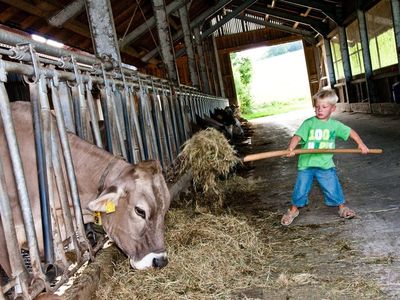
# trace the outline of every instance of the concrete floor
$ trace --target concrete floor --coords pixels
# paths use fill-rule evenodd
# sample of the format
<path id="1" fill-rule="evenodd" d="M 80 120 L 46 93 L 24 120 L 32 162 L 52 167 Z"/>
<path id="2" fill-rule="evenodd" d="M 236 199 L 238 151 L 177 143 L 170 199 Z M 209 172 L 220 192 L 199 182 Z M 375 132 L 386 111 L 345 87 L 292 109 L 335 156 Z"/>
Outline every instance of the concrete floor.
<path id="1" fill-rule="evenodd" d="M 328 271 L 331 275 L 346 278 L 368 278 L 383 292 L 382 299 L 400 299 L 400 216 L 400 116 L 374 116 L 366 114 L 336 113 L 334 117 L 356 130 L 369 148 L 382 148 L 385 152 L 380 155 L 337 154 L 334 159 L 343 188 L 348 205 L 356 211 L 357 217 L 351 220 L 344 220 L 339 218 L 335 209 L 324 206 L 319 188 L 314 187 L 311 193 L 309 206 L 302 209 L 299 216 L 290 227 L 290 232 L 306 228 L 311 228 L 316 236 L 328 233 L 334 238 L 315 253 L 310 249 L 304 250 L 307 256 L 311 256 L 313 262 L 321 266 L 312 270 L 322 276 Z M 290 199 L 296 176 L 296 158 L 273 158 L 252 162 L 248 176 L 259 179 L 261 187 L 257 203 L 248 204 L 249 209 L 255 211 L 263 210 L 277 214 L 277 222 L 290 204 Z M 313 115 L 313 110 L 305 110 L 278 116 L 264 118 L 251 122 L 255 133 L 252 137 L 250 150 L 246 154 L 285 149 L 291 136 L 305 118 Z M 337 264 L 334 258 L 328 257 L 329 243 L 336 247 L 340 240 L 345 249 L 351 249 L 351 256 Z M 306 299 L 310 295 L 302 289 L 296 292 L 286 292 L 286 298 Z M 351 140 L 337 143 L 337 148 L 355 148 L 355 144 Z M 320 299 L 324 296 L 317 293 L 311 298 Z M 298 264 L 306 263 L 299 258 Z M 348 299 L 355 299 L 349 295 Z"/>

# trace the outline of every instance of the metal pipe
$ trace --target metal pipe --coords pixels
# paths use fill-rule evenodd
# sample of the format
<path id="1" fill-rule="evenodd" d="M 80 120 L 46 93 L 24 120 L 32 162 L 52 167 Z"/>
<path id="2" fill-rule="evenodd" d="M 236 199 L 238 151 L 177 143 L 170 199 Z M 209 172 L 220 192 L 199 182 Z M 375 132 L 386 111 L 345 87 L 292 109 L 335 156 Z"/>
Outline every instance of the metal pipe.
<path id="1" fill-rule="evenodd" d="M 27 282 L 28 282 L 28 275 L 24 266 L 21 256 L 14 222 L 12 209 L 10 204 L 10 200 L 8 196 L 3 165 L 0 158 L 0 211 L 1 219 L 9 261 L 11 269 L 11 278 L 18 278 L 18 282 L 20 285 L 22 293 L 27 300 L 29 297 Z M 0 298 L 4 299 L 2 290 L 0 285 Z"/>
<path id="2" fill-rule="evenodd" d="M 143 93 L 141 98 L 143 99 L 142 104 L 143 108 L 146 132 L 146 135 L 150 137 L 147 141 L 152 154 L 152 159 L 157 159 L 161 161 L 161 156 L 159 152 L 158 151 L 156 135 L 152 115 L 151 100 L 148 89 L 146 87 L 146 89 Z"/>
<path id="3" fill-rule="evenodd" d="M 80 107 L 79 92 L 79 91 L 76 85 L 74 86 L 70 86 L 72 85 L 68 84 L 71 90 L 73 111 L 75 123 L 76 132 L 80 138 L 84 139 L 85 137 L 82 120 Z"/>
<path id="4" fill-rule="evenodd" d="M 171 116 L 169 107 L 168 102 L 168 100 L 165 89 L 163 87 L 162 91 L 162 95 L 160 95 L 160 100 L 163 123 L 167 144 L 169 157 L 170 162 L 172 163 L 174 158 L 177 154 L 175 146 L 175 140 L 173 132 L 173 128 Z"/>
<path id="5" fill-rule="evenodd" d="M 95 106 L 93 97 L 92 92 L 92 84 L 90 80 L 86 85 L 85 83 L 86 90 L 86 94 L 88 105 L 91 122 L 91 125 L 96 145 L 101 148 L 104 148 L 100 133 L 98 117 L 97 113 L 97 109 Z"/>
<path id="6" fill-rule="evenodd" d="M 80 137 L 88 141 L 93 142 L 92 135 L 88 133 L 91 133 L 89 121 L 87 117 L 88 115 L 88 110 L 86 102 L 84 88 L 84 84 L 82 81 L 81 75 L 78 69 L 75 57 L 71 56 L 71 60 L 74 67 L 74 72 L 76 80 L 76 85 L 77 99 L 77 109 L 79 112 L 76 119 L 79 119 L 79 123 L 81 127 L 81 132 L 82 136 Z"/>
<path id="7" fill-rule="evenodd" d="M 134 138 L 136 142 L 135 145 L 136 145 L 134 153 L 135 161 L 136 164 L 140 161 L 145 159 L 143 142 L 140 130 L 140 126 L 137 114 L 135 99 L 134 91 L 133 91 L 129 89 L 127 90 L 128 100 L 129 98 L 128 105 L 129 103 L 128 110 L 130 121 L 134 126 L 134 130 L 131 132 L 134 134 Z"/>
<path id="8" fill-rule="evenodd" d="M 153 118 L 155 126 L 156 136 L 158 141 L 159 151 L 162 164 L 164 168 L 167 168 L 170 163 L 173 163 L 170 159 L 170 154 L 167 139 L 164 128 L 164 122 L 162 112 L 161 100 L 160 97 L 159 92 L 156 88 L 152 95 Z"/>
<path id="9" fill-rule="evenodd" d="M 101 60 L 97 59 L 94 55 L 82 55 L 62 48 L 58 48 L 46 45 L 46 44 L 34 41 L 33 39 L 12 33 L 0 27 L 0 41 L 3 43 L 15 46 L 15 45 L 20 44 L 31 44 L 37 52 L 57 57 L 62 57 L 74 55 L 77 61 L 89 65 L 100 64 Z M 107 70 L 112 68 L 112 63 L 107 63 L 106 66 Z"/>
<path id="10" fill-rule="evenodd" d="M 41 81 L 35 84 L 30 84 L 30 91 L 33 116 L 33 124 L 35 139 L 36 159 L 38 171 L 38 176 L 40 199 L 41 216 L 44 254 L 46 264 L 54 262 L 53 245 L 51 225 L 49 202 L 49 190 L 47 178 L 48 178 L 47 174 L 48 170 L 46 167 L 46 159 L 44 137 L 44 132 L 41 115 L 40 104 L 40 85 L 44 83 Z"/>
<path id="11" fill-rule="evenodd" d="M 67 175 L 68 177 L 72 200 L 74 208 L 75 217 L 77 230 L 77 234 L 79 241 L 86 245 L 87 249 L 91 251 L 90 245 L 86 237 L 84 226 L 83 218 L 78 189 L 70 147 L 65 126 L 64 116 L 63 115 L 59 97 L 58 88 L 54 84 L 53 79 L 51 82 L 51 88 L 53 104 L 55 112 L 58 132 L 63 152 L 64 161 L 65 161 Z"/>
<path id="12" fill-rule="evenodd" d="M 109 108 L 111 111 L 113 117 L 114 125 L 114 129 L 116 133 L 118 145 L 118 147 L 120 150 L 122 155 L 126 160 L 128 159 L 125 144 L 123 133 L 123 129 L 121 125 L 120 119 L 120 115 L 117 109 L 120 105 L 120 100 L 117 95 L 117 91 L 116 90 L 111 93 L 111 100 Z"/>
<path id="13" fill-rule="evenodd" d="M 46 205 L 43 211 L 46 209 L 45 213 L 51 218 L 45 222 L 49 224 L 43 224 L 44 229 L 50 232 L 49 241 L 44 240 L 45 259 L 46 265 L 55 265 L 55 261 L 60 262 L 65 266 L 67 265 L 66 257 L 64 252 L 58 225 L 57 221 L 55 200 L 54 183 L 54 174 L 52 160 L 51 124 L 51 119 L 52 117 L 48 98 L 46 78 L 42 75 L 40 75 L 38 85 L 40 109 L 40 113 L 43 133 L 43 141 L 45 158 L 46 176 L 48 192 L 48 196 Z"/>
<path id="14" fill-rule="evenodd" d="M 65 125 L 68 130 L 68 131 L 72 132 L 76 134 L 75 121 L 73 111 L 73 106 L 72 101 L 71 94 L 66 82 L 64 81 L 59 81 L 58 88 L 58 95 L 60 103 L 64 117 Z"/>
<path id="15" fill-rule="evenodd" d="M 30 65 L 23 64 L 10 61 L 3 60 L 2 62 L 4 70 L 11 73 L 16 73 L 28 76 L 34 76 L 35 74 L 34 68 Z M 47 78 L 52 78 L 57 76 L 60 82 L 63 81 L 76 81 L 75 74 L 70 72 L 64 71 L 57 71 L 51 68 L 42 67 L 38 66 L 39 73 L 43 74 Z M 104 77 L 87 75 L 88 74 L 81 74 L 81 79 L 84 84 L 91 80 L 93 84 L 105 85 Z M 139 88 L 139 84 L 140 85 L 148 87 L 150 82 L 150 77 L 143 79 L 144 74 L 135 73 L 133 77 L 140 79 L 140 83 L 138 82 L 129 82 L 129 85 Z M 115 85 L 123 87 L 124 83 L 120 80 L 114 79 L 113 81 Z M 195 88 L 183 85 L 179 85 L 181 89 L 196 90 Z M 161 83 L 156 82 L 160 80 L 156 77 L 155 86 L 157 87 L 161 87 Z M 216 99 L 218 99 L 221 97 L 216 96 L 212 96 Z M 169 83 L 171 82 L 165 81 Z"/>
<path id="16" fill-rule="evenodd" d="M 0 94 L 2 101 L 0 101 L 0 111 L 3 122 L 4 130 L 11 159 L 19 199 L 21 206 L 21 210 L 25 228 L 29 251 L 30 252 L 32 268 L 35 275 L 41 278 L 44 277 L 42 272 L 38 247 L 36 234 L 33 219 L 29 197 L 25 180 L 24 172 L 22 164 L 21 157 L 11 114 L 11 110 L 8 95 L 4 83 L 6 79 L 2 74 L 1 67 L 1 60 L 0 63 Z"/>
<path id="17" fill-rule="evenodd" d="M 138 112 L 140 127 L 141 127 L 140 134 L 141 138 L 143 142 L 143 147 L 144 153 L 143 151 L 144 156 L 144 160 L 148 160 L 152 157 L 151 152 L 151 148 L 149 148 L 149 145 L 147 133 L 147 129 L 145 117 L 145 106 L 146 104 L 144 100 L 144 93 L 141 87 L 140 88 L 137 94 L 139 102 L 138 108 Z"/>
<path id="18" fill-rule="evenodd" d="M 70 238 L 70 244 L 72 245 L 72 249 L 74 249 L 77 256 L 77 260 L 79 261 L 81 257 L 81 254 L 76 237 L 73 222 L 72 223 L 73 218 L 70 209 L 67 195 L 67 191 L 65 183 L 66 181 L 63 172 L 61 162 L 61 158 L 59 154 L 58 148 L 57 137 L 55 131 L 54 126 L 51 126 L 51 135 L 52 161 L 56 183 L 62 212 L 63 220 L 65 227 L 66 238 Z M 54 87 L 52 84 L 52 90 Z"/>
<path id="19" fill-rule="evenodd" d="M 175 105 L 174 101 L 175 97 L 172 93 L 172 91 L 170 87 L 169 95 L 167 95 L 167 108 L 172 120 L 172 127 L 174 139 L 174 148 L 175 150 L 174 157 L 176 157 L 179 151 L 180 145 L 179 136 L 178 123 L 175 108 L 174 110 Z"/>
<path id="20" fill-rule="evenodd" d="M 134 153 L 134 147 L 132 139 L 132 134 L 131 123 L 129 117 L 128 110 L 128 106 L 129 96 L 126 91 L 127 88 L 126 88 L 122 97 L 121 98 L 124 123 L 126 139 L 127 143 L 127 150 L 128 160 L 131 164 L 135 162 Z"/>
<path id="21" fill-rule="evenodd" d="M 181 108 L 181 112 L 183 133 L 183 141 L 189 140 L 190 136 L 188 127 L 188 123 L 187 118 L 188 120 L 189 107 L 186 100 L 186 93 L 181 93 L 178 99 L 179 99 L 179 103 Z"/>
<path id="22" fill-rule="evenodd" d="M 176 91 L 174 95 L 173 94 L 174 99 L 172 99 L 173 105 L 173 110 L 176 116 L 178 133 L 178 138 L 179 142 L 178 149 L 185 142 L 186 138 L 185 139 L 185 134 L 183 118 L 183 108 L 180 101 L 181 93 L 177 91 Z"/>
<path id="23" fill-rule="evenodd" d="M 106 150 L 112 154 L 114 150 L 113 146 L 111 129 L 110 118 L 108 110 L 107 97 L 107 92 L 105 88 L 105 87 L 100 90 L 100 98 L 102 111 L 103 117 L 104 125 L 106 136 L 107 145 L 106 146 Z"/>

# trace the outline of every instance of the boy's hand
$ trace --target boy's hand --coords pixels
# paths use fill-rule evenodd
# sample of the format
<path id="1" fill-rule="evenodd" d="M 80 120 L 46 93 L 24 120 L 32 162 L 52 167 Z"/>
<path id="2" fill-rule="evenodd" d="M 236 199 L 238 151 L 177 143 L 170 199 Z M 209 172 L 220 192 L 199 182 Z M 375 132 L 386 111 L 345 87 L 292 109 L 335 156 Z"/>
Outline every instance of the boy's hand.
<path id="1" fill-rule="evenodd" d="M 292 157 L 295 156 L 295 153 L 293 149 L 287 149 L 288 153 L 289 152 L 286 156 L 288 157 Z"/>
<path id="2" fill-rule="evenodd" d="M 362 154 L 368 154 L 369 152 L 369 148 L 364 144 L 362 143 L 358 145 L 358 147 L 361 151 Z"/>

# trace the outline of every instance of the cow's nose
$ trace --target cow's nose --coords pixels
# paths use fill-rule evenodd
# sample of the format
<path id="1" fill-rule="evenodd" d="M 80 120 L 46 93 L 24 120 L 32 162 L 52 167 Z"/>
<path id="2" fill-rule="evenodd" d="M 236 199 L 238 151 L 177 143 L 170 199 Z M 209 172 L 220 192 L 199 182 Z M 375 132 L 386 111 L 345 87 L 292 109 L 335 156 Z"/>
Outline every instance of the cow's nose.
<path id="1" fill-rule="evenodd" d="M 168 263 L 168 259 L 169 258 L 161 256 L 163 257 L 159 257 L 153 258 L 153 260 L 152 264 L 153 268 L 161 268 L 165 267 Z"/>

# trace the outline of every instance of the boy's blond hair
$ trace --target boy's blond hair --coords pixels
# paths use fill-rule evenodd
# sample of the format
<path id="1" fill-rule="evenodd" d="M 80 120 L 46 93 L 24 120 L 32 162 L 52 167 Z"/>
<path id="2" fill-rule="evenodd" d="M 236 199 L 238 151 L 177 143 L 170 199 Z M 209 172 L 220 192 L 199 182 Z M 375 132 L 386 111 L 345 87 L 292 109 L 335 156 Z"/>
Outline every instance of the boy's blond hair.
<path id="1" fill-rule="evenodd" d="M 327 102 L 332 105 L 334 105 L 337 103 L 338 99 L 338 97 L 336 93 L 333 89 L 328 89 L 324 90 L 321 90 L 313 96 L 313 104 L 315 107 L 317 100 L 322 100 Z"/>

